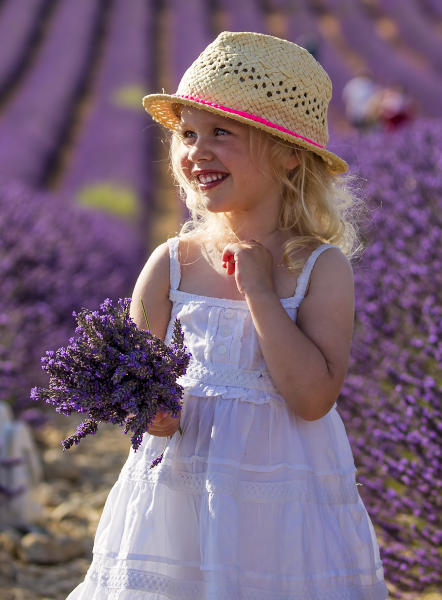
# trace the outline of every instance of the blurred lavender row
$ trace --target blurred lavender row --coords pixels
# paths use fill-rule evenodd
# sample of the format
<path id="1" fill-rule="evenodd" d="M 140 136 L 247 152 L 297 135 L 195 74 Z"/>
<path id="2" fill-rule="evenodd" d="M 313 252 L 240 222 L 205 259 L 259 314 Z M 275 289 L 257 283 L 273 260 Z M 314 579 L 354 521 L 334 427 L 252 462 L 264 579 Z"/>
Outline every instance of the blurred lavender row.
<path id="1" fill-rule="evenodd" d="M 187 68 L 213 39 L 209 17 L 210 16 L 208 3 L 204 0 L 188 0 L 184 3 L 180 0 L 171 0 L 170 5 L 170 38 L 171 76 L 173 80 L 173 90 L 174 92 L 182 76 Z"/>
<path id="2" fill-rule="evenodd" d="M 219 0 L 218 4 L 218 8 L 225 11 L 228 21 L 225 28 L 230 31 L 249 31 L 263 33 L 269 33 L 264 16 L 261 3 L 251 0 L 243 0 L 239 3 L 238 0 Z"/>
<path id="3" fill-rule="evenodd" d="M 3 115 L 0 124 L 0 175 L 18 179 L 32 185 L 40 185 L 52 156 L 56 151 L 64 130 L 69 123 L 75 103 L 75 99 L 86 77 L 93 49 L 100 17 L 102 0 L 77 0 L 73 3 L 68 0 L 62 0 L 58 5 L 49 31 L 35 63 L 14 100 Z"/>
<path id="4" fill-rule="evenodd" d="M 2 283 L 2 292 L 0 296 L 0 400 L 9 402 L 17 412 L 28 406 L 30 387 L 47 383 L 40 369 L 40 358 L 47 349 L 55 349 L 64 344 L 74 331 L 75 323 L 71 312 L 83 306 L 94 309 L 106 298 L 130 297 L 134 283 L 144 261 L 144 250 L 124 224 L 114 217 L 106 216 L 62 201 L 53 195 L 38 193 L 22 184 L 0 181 L 0 279 Z"/>
<path id="5" fill-rule="evenodd" d="M 419 6 L 412 0 L 382 0 L 381 4 L 384 11 L 398 24 L 400 32 L 406 41 L 417 50 L 430 60 L 431 63 L 440 71 L 442 71 L 442 39 L 436 33 L 429 24 L 427 19 L 423 16 Z"/>
<path id="6" fill-rule="evenodd" d="M 37 38 L 41 23 L 52 4 L 52 0 L 29 0 L 25 3 L 12 0 L 8 0 L 2 8 L 0 16 L 0 37 L 2 48 L 0 55 L 0 99 L 4 97 L 10 86 L 15 81 L 29 57 L 34 42 Z"/>
<path id="7" fill-rule="evenodd" d="M 154 15 L 151 3 L 140 0 L 132 0 L 129 4 L 124 0 L 116 0 L 110 13 L 106 42 L 103 49 L 98 74 L 90 94 L 90 105 L 75 143 L 75 149 L 65 171 L 60 191 L 66 196 L 100 207 L 100 198 L 107 197 L 107 203 L 113 202 L 113 210 L 122 216 L 135 218 L 143 232 L 147 230 L 153 190 L 152 164 L 154 156 L 152 129 L 141 103 L 142 96 L 153 89 L 154 63 Z"/>
<path id="8" fill-rule="evenodd" d="M 391 46 L 378 36 L 371 21 L 366 15 L 358 3 L 350 3 L 345 0 L 323 0 L 330 11 L 337 14 L 342 31 L 353 50 L 359 52 L 365 59 L 369 68 L 381 83 L 386 85 L 401 84 L 407 91 L 415 97 L 421 106 L 424 114 L 434 117 L 442 117 L 442 105 L 439 99 L 442 97 L 442 80 L 429 73 L 419 70 L 399 56 Z"/>
<path id="9" fill-rule="evenodd" d="M 439 573 L 438 545 L 442 542 L 440 522 L 441 473 L 440 464 L 440 435 L 442 430 L 440 396 L 440 366 L 442 357 L 442 312 L 440 298 L 442 286 L 442 255 L 440 241 L 442 222 L 442 182 L 441 178 L 442 150 L 439 141 L 442 134 L 442 122 L 425 118 L 393 134 L 377 133 L 352 140 L 358 155 L 358 164 L 351 167 L 367 180 L 365 191 L 371 214 L 370 227 L 365 231 L 367 248 L 355 266 L 356 322 L 351 355 L 351 363 L 338 406 L 349 434 L 362 486 L 360 490 L 381 536 L 381 549 L 387 579 L 403 591 L 420 592 L 437 584 Z"/>

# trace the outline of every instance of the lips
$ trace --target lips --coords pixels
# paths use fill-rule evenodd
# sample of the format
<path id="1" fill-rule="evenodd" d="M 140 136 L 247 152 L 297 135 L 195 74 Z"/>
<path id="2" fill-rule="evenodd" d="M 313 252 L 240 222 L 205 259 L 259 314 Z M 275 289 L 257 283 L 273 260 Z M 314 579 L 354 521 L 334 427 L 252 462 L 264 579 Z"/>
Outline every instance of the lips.
<path id="1" fill-rule="evenodd" d="M 228 177 L 228 173 L 214 172 L 204 172 L 202 173 L 198 173 L 195 178 L 198 183 L 199 188 L 204 190 L 212 188 L 218 185 Z"/>

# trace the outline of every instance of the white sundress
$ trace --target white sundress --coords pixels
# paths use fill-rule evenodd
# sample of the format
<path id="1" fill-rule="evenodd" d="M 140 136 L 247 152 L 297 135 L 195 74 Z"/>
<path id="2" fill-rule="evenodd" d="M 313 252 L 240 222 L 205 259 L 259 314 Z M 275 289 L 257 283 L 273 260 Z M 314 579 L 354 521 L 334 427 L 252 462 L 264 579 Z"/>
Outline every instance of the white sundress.
<path id="1" fill-rule="evenodd" d="M 187 374 L 180 380 L 185 389 L 181 419 L 182 435 L 177 431 L 170 441 L 161 464 L 149 470 L 150 463 L 163 451 L 165 439 L 146 433 L 137 452 L 132 450 L 108 497 L 96 532 L 93 560 L 84 581 L 69 595 L 68 600 L 384 600 L 388 597 L 375 533 L 355 482 L 355 465 L 344 426 L 335 406 L 322 418 L 309 423 L 291 412 L 271 382 L 246 301 L 199 296 L 178 290 L 180 275 L 177 237 L 168 240 L 170 255 L 170 298 L 174 305 L 165 341 L 170 341 L 174 317 L 179 317 L 192 358 Z M 280 301 L 294 321 L 316 259 L 332 244 L 319 246 L 309 257 L 297 282 L 295 296 Z"/>

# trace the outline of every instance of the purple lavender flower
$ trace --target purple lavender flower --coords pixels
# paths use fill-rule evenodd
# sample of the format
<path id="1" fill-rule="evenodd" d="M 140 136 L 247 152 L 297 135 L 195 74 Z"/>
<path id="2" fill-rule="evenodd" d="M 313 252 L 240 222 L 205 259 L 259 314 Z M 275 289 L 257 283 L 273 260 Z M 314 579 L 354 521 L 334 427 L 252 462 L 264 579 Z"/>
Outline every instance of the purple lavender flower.
<path id="1" fill-rule="evenodd" d="M 178 319 L 174 324 L 172 339 L 169 346 L 148 331 L 139 329 L 129 315 L 131 298 L 119 299 L 116 306 L 108 297 L 100 306 L 100 311 L 91 311 L 83 308 L 78 315 L 74 310 L 73 314 L 77 319 L 76 336 L 70 338 L 69 345 L 55 351 L 46 351 L 46 356 L 42 357 L 42 369 L 50 375 L 49 388 L 33 387 L 30 398 L 54 405 L 57 412 L 67 415 L 77 412 L 86 414 L 89 418 L 79 425 L 75 433 L 61 443 L 66 450 L 88 435 L 96 433 L 99 422 L 113 423 L 124 427 L 124 433 L 132 432 L 132 449 L 137 450 L 148 427 L 159 411 L 170 412 L 175 418 L 180 414 L 183 389 L 176 381 L 186 371 L 190 358 L 184 345 L 184 337 Z"/>

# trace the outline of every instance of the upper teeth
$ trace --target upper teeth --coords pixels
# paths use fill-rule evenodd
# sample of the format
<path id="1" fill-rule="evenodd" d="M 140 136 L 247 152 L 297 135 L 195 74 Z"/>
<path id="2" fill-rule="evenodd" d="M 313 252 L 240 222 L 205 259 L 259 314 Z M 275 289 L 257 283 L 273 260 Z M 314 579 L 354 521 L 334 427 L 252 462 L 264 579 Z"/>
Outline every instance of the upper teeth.
<path id="1" fill-rule="evenodd" d="M 201 174 L 197 176 L 198 180 L 202 183 L 207 183 L 221 179 L 224 177 L 224 174 L 215 174 L 205 175 Z"/>

